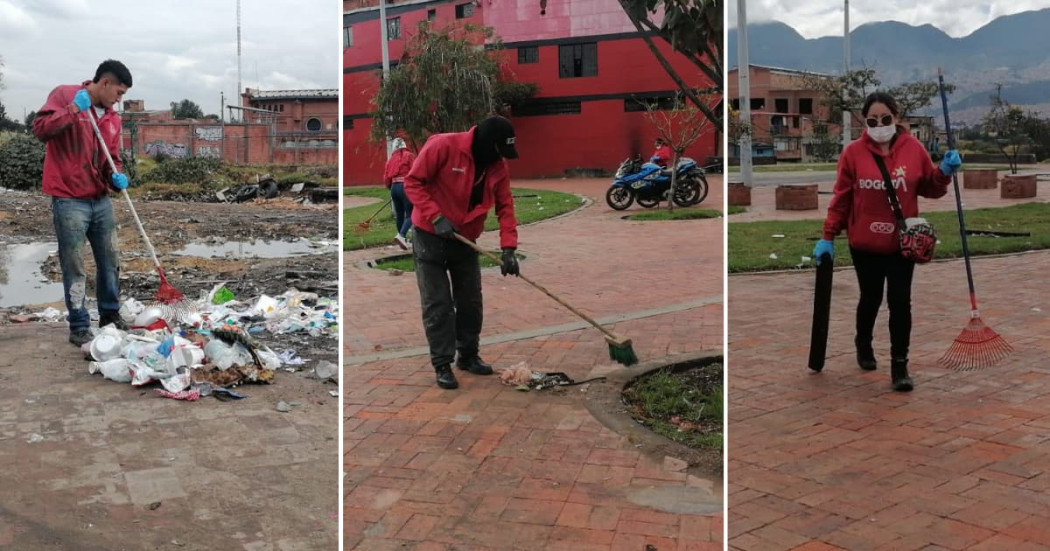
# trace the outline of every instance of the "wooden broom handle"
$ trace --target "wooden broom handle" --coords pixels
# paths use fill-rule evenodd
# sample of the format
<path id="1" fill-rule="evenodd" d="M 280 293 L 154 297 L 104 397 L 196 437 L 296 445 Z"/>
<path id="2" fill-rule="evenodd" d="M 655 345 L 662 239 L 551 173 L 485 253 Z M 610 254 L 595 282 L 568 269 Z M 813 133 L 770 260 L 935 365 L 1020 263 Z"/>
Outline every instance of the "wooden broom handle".
<path id="1" fill-rule="evenodd" d="M 589 323 L 608 337 L 614 340 L 621 340 L 591 318 L 581 312 L 539 284 L 525 276 L 518 274 L 518 277 L 534 287 L 548 296 L 582 319 Z M 499 265 L 503 265 L 502 260 L 490 252 L 482 248 L 472 241 L 457 233 L 453 233 L 454 237 L 477 252 L 485 256 Z"/>

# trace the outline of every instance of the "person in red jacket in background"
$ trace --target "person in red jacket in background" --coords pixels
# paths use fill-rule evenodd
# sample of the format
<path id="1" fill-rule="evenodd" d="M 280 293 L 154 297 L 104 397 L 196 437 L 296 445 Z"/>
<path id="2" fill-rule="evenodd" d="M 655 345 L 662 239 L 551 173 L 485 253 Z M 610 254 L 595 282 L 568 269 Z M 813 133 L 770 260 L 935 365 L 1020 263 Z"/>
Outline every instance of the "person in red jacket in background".
<path id="1" fill-rule="evenodd" d="M 673 160 L 673 152 L 668 144 L 666 144 L 662 138 L 657 138 L 654 142 L 654 146 L 656 150 L 649 161 L 663 168 L 667 168 L 668 164 Z"/>
<path id="2" fill-rule="evenodd" d="M 866 370 L 876 370 L 876 360 L 872 346 L 873 330 L 885 286 L 889 317 L 892 386 L 895 391 L 908 392 L 914 387 L 907 370 L 911 327 L 911 286 L 915 263 L 901 256 L 896 218 L 889 203 L 884 178 L 874 156 L 880 157 L 890 175 L 904 218 L 918 217 L 918 197 L 938 198 L 945 195 L 953 173 L 962 165 L 957 150 L 948 150 L 939 167 L 935 167 L 925 147 L 903 127 L 897 124 L 900 111 L 896 100 L 888 94 L 877 92 L 866 97 L 862 112 L 867 127 L 864 135 L 846 147 L 838 162 L 838 173 L 823 230 L 823 239 L 819 240 L 813 252 L 818 264 L 823 253 L 834 259 L 834 238 L 845 228 L 861 294 L 857 308 L 855 342 L 859 367 Z"/>
<path id="3" fill-rule="evenodd" d="M 120 147 L 121 117 L 113 108 L 132 84 L 132 75 L 120 61 L 106 60 L 98 66 L 93 80 L 74 85 L 58 86 L 53 90 L 33 121 L 33 134 L 46 144 L 42 191 L 52 197 L 53 220 L 56 232 L 70 332 L 69 341 L 78 347 L 91 340 L 90 317 L 86 305 L 86 277 L 82 252 L 85 241 L 90 242 L 96 266 L 96 289 L 101 327 L 109 324 L 128 329 L 119 314 L 119 252 L 117 248 L 116 223 L 109 193 L 113 189 L 126 190 L 129 179 L 121 172 Z M 112 171 L 100 146 L 88 117 L 95 119 L 118 171 Z"/>
<path id="4" fill-rule="evenodd" d="M 395 213 L 395 222 L 397 230 L 397 234 L 394 238 L 395 243 L 405 250 L 409 249 L 408 235 L 412 225 L 411 218 L 413 207 L 404 190 L 404 179 L 412 168 L 415 156 L 407 147 L 403 139 L 396 137 L 393 141 L 394 151 L 387 163 L 384 174 L 384 183 L 390 191 Z"/>
<path id="5" fill-rule="evenodd" d="M 517 243 L 517 227 L 506 159 L 517 159 L 513 125 L 504 117 L 492 116 L 466 132 L 433 135 L 426 142 L 405 181 L 405 191 L 413 205 L 413 254 L 422 307 L 422 317 L 438 386 L 447 389 L 458 388 L 458 383 L 451 369 L 455 352 L 457 367 L 478 375 L 493 374 L 492 367 L 479 358 L 479 340 L 483 317 L 479 254 L 453 237 L 455 232 L 474 242 L 482 234 L 489 209 L 494 205 L 499 224 L 502 253 L 502 275 L 519 275 L 519 266 L 515 254 Z"/>

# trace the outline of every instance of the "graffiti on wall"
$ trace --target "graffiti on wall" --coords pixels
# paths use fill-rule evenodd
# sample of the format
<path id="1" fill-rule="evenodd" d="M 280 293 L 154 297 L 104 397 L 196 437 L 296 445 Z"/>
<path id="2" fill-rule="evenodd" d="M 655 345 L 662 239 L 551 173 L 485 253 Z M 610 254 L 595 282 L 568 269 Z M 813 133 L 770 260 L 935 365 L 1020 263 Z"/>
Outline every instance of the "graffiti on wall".
<path id="1" fill-rule="evenodd" d="M 158 140 L 154 142 L 145 144 L 144 149 L 146 154 L 153 157 L 166 156 L 176 158 L 185 158 L 188 153 L 188 149 L 185 144 L 175 143 L 168 144 L 162 140 Z"/>
<path id="2" fill-rule="evenodd" d="M 221 148 L 217 146 L 197 146 L 196 151 L 196 157 L 203 158 L 221 158 Z"/>
<path id="3" fill-rule="evenodd" d="M 199 127 L 195 128 L 195 134 L 197 139 L 207 141 L 221 141 L 223 137 L 222 132 L 223 128 L 220 126 L 209 126 L 207 127 Z"/>

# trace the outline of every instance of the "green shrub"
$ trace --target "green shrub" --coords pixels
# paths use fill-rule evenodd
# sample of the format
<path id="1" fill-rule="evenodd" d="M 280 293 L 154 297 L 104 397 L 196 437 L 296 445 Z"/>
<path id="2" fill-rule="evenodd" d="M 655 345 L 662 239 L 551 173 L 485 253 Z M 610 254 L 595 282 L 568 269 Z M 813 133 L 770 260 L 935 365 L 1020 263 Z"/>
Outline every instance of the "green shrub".
<path id="1" fill-rule="evenodd" d="M 0 145 L 0 187 L 22 190 L 40 189 L 42 180 L 43 164 L 45 152 L 45 145 L 34 137 L 23 134 L 13 134 Z"/>
<path id="2" fill-rule="evenodd" d="M 142 175 L 143 181 L 178 184 L 186 183 L 209 184 L 218 179 L 223 168 L 223 162 L 219 159 L 194 157 L 181 159 L 168 159 L 158 162 L 157 166 Z"/>

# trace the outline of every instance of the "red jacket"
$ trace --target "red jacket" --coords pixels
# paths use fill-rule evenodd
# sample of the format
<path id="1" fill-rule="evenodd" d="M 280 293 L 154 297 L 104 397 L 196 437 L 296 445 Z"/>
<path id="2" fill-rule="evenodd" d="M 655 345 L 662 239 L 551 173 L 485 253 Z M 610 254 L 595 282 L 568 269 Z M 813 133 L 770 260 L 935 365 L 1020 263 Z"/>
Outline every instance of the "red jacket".
<path id="1" fill-rule="evenodd" d="M 71 106 L 74 95 L 91 81 L 86 81 L 80 85 L 61 85 L 53 90 L 33 121 L 33 131 L 35 136 L 46 143 L 42 190 L 46 194 L 56 197 L 86 199 L 99 197 L 108 194 L 110 190 L 111 171 L 87 117 L 94 116 L 92 109 L 74 114 Z M 120 152 L 121 118 L 113 109 L 107 108 L 98 125 L 118 171 L 122 171 Z"/>
<path id="2" fill-rule="evenodd" d="M 673 152 L 669 145 L 665 144 L 657 149 L 653 156 L 658 158 L 654 163 L 662 167 L 666 168 L 673 159 Z"/>
<path id="3" fill-rule="evenodd" d="M 838 174 L 823 231 L 825 239 L 833 239 L 841 230 L 846 229 L 850 246 L 863 251 L 886 254 L 899 252 L 899 243 L 895 217 L 889 202 L 882 174 L 872 155 L 873 152 L 881 156 L 890 175 L 904 218 L 918 217 L 918 196 L 937 198 L 944 196 L 951 179 L 935 167 L 924 146 L 901 126 L 888 154 L 883 156 L 877 143 L 865 134 L 846 148 L 838 162 Z"/>
<path id="4" fill-rule="evenodd" d="M 475 169 L 471 147 L 476 126 L 467 132 L 432 135 L 424 145 L 404 182 L 405 191 L 414 208 L 412 215 L 412 224 L 425 231 L 434 233 L 433 220 L 441 214 L 450 221 L 460 234 L 469 239 L 477 239 L 483 231 L 489 209 L 495 205 L 500 231 L 501 248 L 517 248 L 517 226 L 507 167 L 503 159 L 491 164 L 483 174 L 483 193 L 481 203 L 468 211 Z"/>
<path id="5" fill-rule="evenodd" d="M 383 181 L 388 190 L 392 186 L 394 180 L 403 181 L 411 169 L 416 156 L 411 151 L 406 148 L 401 148 L 394 152 L 386 165 L 383 177 Z"/>

